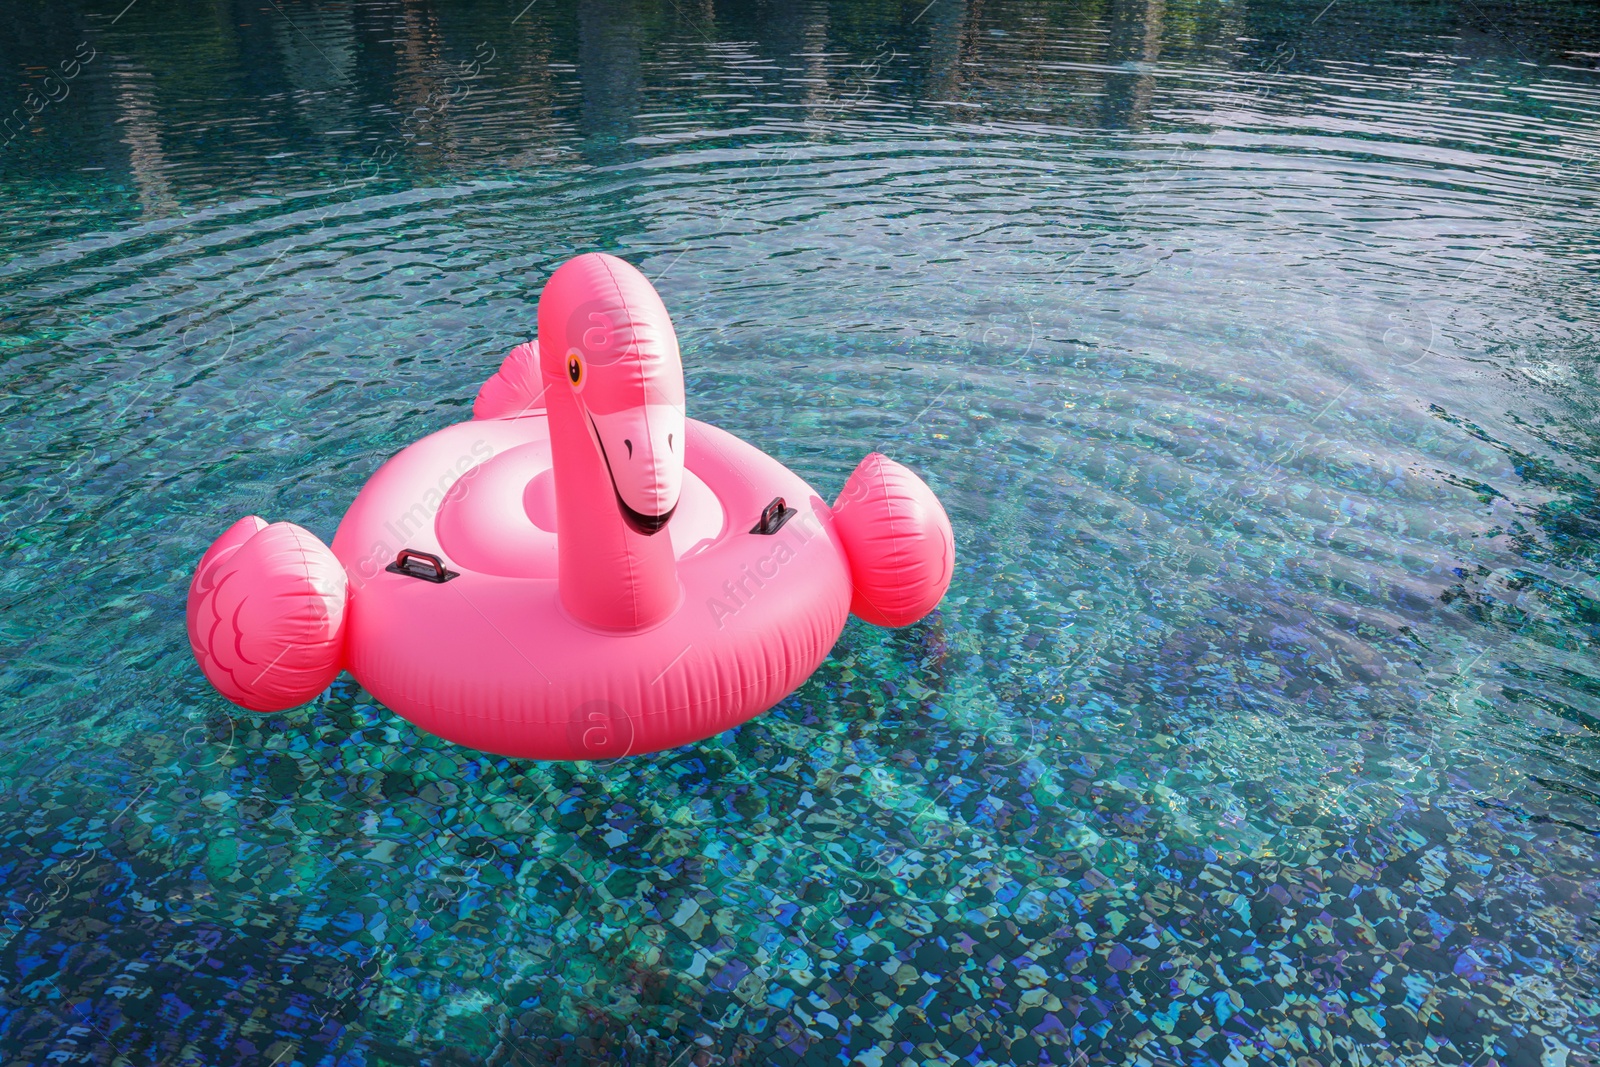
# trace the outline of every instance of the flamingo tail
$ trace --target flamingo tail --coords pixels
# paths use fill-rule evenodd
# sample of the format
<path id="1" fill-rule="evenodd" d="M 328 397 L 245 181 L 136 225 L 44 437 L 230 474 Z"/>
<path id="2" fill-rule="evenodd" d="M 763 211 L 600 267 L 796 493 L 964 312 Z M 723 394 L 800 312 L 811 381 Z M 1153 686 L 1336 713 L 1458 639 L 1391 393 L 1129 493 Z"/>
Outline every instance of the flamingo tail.
<path id="1" fill-rule="evenodd" d="M 544 385 L 541 375 L 537 341 L 530 341 L 516 346 L 506 357 L 498 371 L 482 385 L 474 402 L 473 413 L 475 419 L 511 418 L 545 410 Z"/>

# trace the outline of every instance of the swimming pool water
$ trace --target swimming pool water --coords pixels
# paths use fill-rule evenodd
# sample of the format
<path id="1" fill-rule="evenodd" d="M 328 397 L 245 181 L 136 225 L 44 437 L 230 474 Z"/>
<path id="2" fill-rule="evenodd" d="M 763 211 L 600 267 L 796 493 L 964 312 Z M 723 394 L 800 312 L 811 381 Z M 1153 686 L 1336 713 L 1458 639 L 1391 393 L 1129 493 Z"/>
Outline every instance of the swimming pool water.
<path id="1" fill-rule="evenodd" d="M 881 3 L 480 2 L 0 3 L 4 108 L 21 108 L 0 149 L 0 539 L 0 1061 L 9 1064 L 1243 1064 L 1593 1064 L 1600 1056 L 1600 696 L 1596 397 L 1600 191 L 1600 26 L 1584 3 L 1205 0 Z M 325 539 L 376 465 L 408 442 L 460 418 L 507 348 L 532 335 L 538 288 L 565 257 L 596 248 L 627 257 L 655 281 L 679 329 L 693 415 L 771 452 L 832 497 L 861 455 L 877 448 L 918 469 L 947 503 L 960 565 L 940 613 L 897 633 L 853 623 L 816 677 L 767 716 L 688 749 L 600 764 L 549 765 L 487 757 L 418 733 L 345 678 L 306 709 L 255 717 L 217 698 L 191 661 L 182 624 L 187 579 L 201 551 L 240 515 L 297 521 Z"/>

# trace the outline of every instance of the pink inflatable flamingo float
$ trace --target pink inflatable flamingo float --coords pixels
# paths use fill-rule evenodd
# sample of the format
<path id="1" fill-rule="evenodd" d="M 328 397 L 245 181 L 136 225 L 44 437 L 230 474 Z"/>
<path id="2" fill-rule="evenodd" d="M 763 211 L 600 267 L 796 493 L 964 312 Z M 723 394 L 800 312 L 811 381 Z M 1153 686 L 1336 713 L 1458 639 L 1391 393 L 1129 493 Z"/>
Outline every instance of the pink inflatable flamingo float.
<path id="1" fill-rule="evenodd" d="M 676 334 L 657 293 L 640 273 L 617 257 L 588 253 L 556 270 L 539 299 L 537 341 L 517 346 L 477 395 L 473 418 L 420 440 L 385 463 L 358 494 L 329 548 L 302 527 L 247 517 L 226 531 L 201 558 L 191 585 L 187 611 L 190 642 L 204 674 L 227 699 L 252 710 L 273 712 L 311 700 L 346 668 L 381 702 L 426 730 L 461 744 L 511 756 L 553 759 L 606 758 L 678 746 L 725 730 L 771 707 L 801 684 L 829 654 L 850 612 L 878 626 L 905 626 L 935 608 L 953 576 L 954 546 L 949 520 L 932 491 L 910 470 L 876 453 L 860 462 L 833 507 L 780 463 L 729 433 L 685 417 L 685 391 Z"/>

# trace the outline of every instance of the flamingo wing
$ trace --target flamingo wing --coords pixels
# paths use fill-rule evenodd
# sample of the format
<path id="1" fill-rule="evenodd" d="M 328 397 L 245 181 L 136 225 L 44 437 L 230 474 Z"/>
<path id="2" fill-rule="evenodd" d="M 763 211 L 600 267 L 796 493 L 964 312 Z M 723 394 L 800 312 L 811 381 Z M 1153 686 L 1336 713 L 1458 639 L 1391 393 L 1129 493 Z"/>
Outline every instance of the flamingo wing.
<path id="1" fill-rule="evenodd" d="M 268 524 L 252 515 L 228 529 L 202 558 L 191 584 L 187 612 L 188 633 L 195 657 L 209 681 L 230 701 L 255 711 L 277 711 L 304 703 L 322 692 L 341 669 L 348 588 L 345 570 L 331 551 L 310 532 L 290 523 Z"/>
<path id="2" fill-rule="evenodd" d="M 833 509 L 835 523 L 849 559 L 853 587 L 851 613 L 878 626 L 903 627 L 919 620 L 939 604 L 953 577 L 955 547 L 950 521 L 934 492 L 914 471 L 880 454 L 873 453 L 864 458 L 847 481 Z"/>

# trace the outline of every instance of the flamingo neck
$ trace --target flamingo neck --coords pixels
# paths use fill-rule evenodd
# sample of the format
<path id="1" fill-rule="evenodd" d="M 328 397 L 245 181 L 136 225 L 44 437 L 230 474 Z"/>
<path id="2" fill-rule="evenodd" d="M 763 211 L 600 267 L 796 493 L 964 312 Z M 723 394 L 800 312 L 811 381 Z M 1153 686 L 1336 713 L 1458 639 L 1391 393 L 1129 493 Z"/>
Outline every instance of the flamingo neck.
<path id="1" fill-rule="evenodd" d="M 677 608 L 681 593 L 671 541 L 666 528 L 648 536 L 635 531 L 624 520 L 610 471 L 575 399 L 562 387 L 547 392 L 557 513 L 558 582 L 561 604 L 577 621 L 596 629 L 624 632 L 642 630 L 664 621 Z"/>

